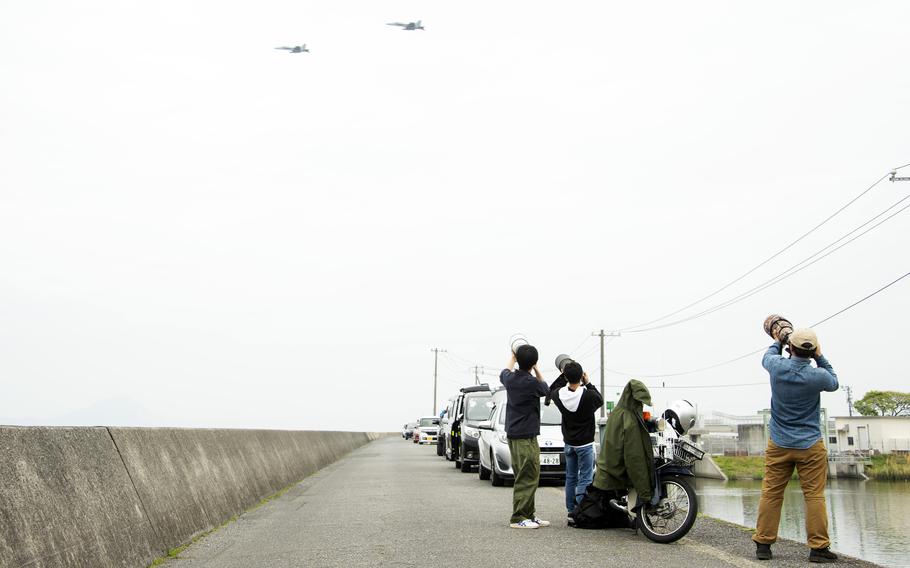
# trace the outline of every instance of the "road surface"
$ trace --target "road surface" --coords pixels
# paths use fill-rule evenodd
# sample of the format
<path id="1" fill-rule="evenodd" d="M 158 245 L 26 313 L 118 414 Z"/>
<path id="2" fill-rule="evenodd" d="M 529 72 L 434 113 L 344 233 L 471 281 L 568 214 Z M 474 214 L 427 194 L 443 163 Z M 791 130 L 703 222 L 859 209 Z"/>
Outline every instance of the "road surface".
<path id="1" fill-rule="evenodd" d="M 476 566 L 557 568 L 565 565 L 626 567 L 671 566 L 684 568 L 729 566 L 775 568 L 807 565 L 808 547 L 790 541 L 774 544 L 774 561 L 757 562 L 748 530 L 701 516 L 687 537 L 672 545 L 655 544 L 631 530 L 580 530 L 566 527 L 562 487 L 540 487 L 537 496 L 538 517 L 552 521 L 552 526 L 535 530 L 510 529 L 511 487 L 492 487 L 488 481 L 480 481 L 476 473 L 465 474 L 437 455 L 435 446 L 418 446 L 393 436 L 372 442 L 298 484 L 281 497 L 251 511 L 190 546 L 166 566 L 182 568 L 279 568 L 377 566 L 414 567 L 449 567 Z M 875 566 L 858 560 L 843 559 L 837 566 Z"/>

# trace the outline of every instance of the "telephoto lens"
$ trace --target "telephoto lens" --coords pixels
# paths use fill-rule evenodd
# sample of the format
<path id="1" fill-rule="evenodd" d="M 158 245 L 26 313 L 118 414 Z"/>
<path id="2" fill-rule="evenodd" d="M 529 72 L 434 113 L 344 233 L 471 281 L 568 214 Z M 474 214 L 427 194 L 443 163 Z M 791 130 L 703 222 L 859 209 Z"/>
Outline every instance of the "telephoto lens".
<path id="1" fill-rule="evenodd" d="M 521 346 L 529 344 L 528 340 L 521 334 L 516 334 L 511 337 L 510 342 L 510 347 L 513 354 L 517 354 L 517 351 Z"/>
<path id="2" fill-rule="evenodd" d="M 552 391 L 566 386 L 567 381 L 563 375 L 566 366 L 570 363 L 574 362 L 567 354 L 559 354 L 555 360 L 555 365 L 561 374 L 550 386 L 550 392 L 546 397 L 544 403 L 545 405 L 549 405 L 552 399 Z"/>
<path id="3" fill-rule="evenodd" d="M 555 361 L 555 365 L 559 372 L 563 373 L 567 364 L 574 362 L 567 354 L 561 354 L 556 357 Z"/>
<path id="4" fill-rule="evenodd" d="M 765 332 L 775 340 L 784 343 L 786 343 L 793 330 L 793 324 L 784 317 L 777 314 L 771 314 L 765 320 L 763 326 Z"/>

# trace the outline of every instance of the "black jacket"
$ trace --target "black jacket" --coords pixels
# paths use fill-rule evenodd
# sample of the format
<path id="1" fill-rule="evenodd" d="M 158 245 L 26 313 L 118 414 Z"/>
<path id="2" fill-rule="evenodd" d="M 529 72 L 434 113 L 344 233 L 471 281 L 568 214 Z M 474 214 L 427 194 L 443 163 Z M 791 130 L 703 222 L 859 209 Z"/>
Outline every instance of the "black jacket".
<path id="1" fill-rule="evenodd" d="M 583 446 L 595 441 L 595 414 L 603 403 L 603 397 L 592 383 L 588 383 L 585 387 L 578 387 L 582 391 L 575 410 L 569 410 L 560 398 L 560 388 L 555 388 L 550 392 L 550 396 L 562 415 L 562 431 L 565 444 L 576 446 Z M 559 382 L 554 381 L 554 385 Z"/>
<path id="2" fill-rule="evenodd" d="M 540 381 L 526 371 L 521 370 L 513 371 L 505 369 L 501 372 L 500 381 L 505 386 L 507 393 L 506 420 L 506 434 L 509 439 L 525 439 L 534 438 L 540 434 L 540 397 L 547 395 L 548 389 L 546 383 Z"/>

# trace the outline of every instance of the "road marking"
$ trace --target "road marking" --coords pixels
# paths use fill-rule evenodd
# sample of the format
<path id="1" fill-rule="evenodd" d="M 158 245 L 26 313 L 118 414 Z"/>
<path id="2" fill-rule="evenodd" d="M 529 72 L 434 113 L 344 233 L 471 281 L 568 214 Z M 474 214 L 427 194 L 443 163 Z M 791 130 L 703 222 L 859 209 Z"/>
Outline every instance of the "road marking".
<path id="1" fill-rule="evenodd" d="M 756 566 L 765 566 L 759 562 L 736 556 L 719 549 L 703 543 L 698 542 L 687 537 L 681 540 L 682 545 L 691 548 L 702 554 L 713 557 L 726 563 L 729 565 L 744 568 L 750 568 Z"/>

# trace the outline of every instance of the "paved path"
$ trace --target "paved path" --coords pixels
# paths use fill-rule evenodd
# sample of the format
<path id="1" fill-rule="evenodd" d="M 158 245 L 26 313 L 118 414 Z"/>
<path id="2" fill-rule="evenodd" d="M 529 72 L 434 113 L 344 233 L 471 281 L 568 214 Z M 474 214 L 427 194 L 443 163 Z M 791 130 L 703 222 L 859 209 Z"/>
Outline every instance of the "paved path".
<path id="1" fill-rule="evenodd" d="M 773 568 L 808 565 L 806 545 L 786 541 L 774 545 L 775 560 L 761 563 L 754 559 L 754 548 L 745 529 L 701 516 L 689 536 L 672 545 L 656 544 L 630 530 L 590 531 L 566 528 L 562 487 L 541 487 L 537 499 L 538 515 L 553 522 L 553 526 L 530 531 L 508 528 L 512 489 L 492 487 L 489 482 L 480 482 L 476 473 L 464 474 L 435 454 L 435 446 L 420 446 L 392 437 L 372 442 L 303 481 L 280 498 L 241 516 L 238 520 L 195 543 L 167 566 L 182 568 L 282 568 L 370 566 L 429 567 L 492 566 L 499 568 L 519 567 L 606 566 L 616 567 L 671 566 L 684 568 L 729 566 Z M 875 566 L 864 562 L 846 559 L 837 566 Z"/>

